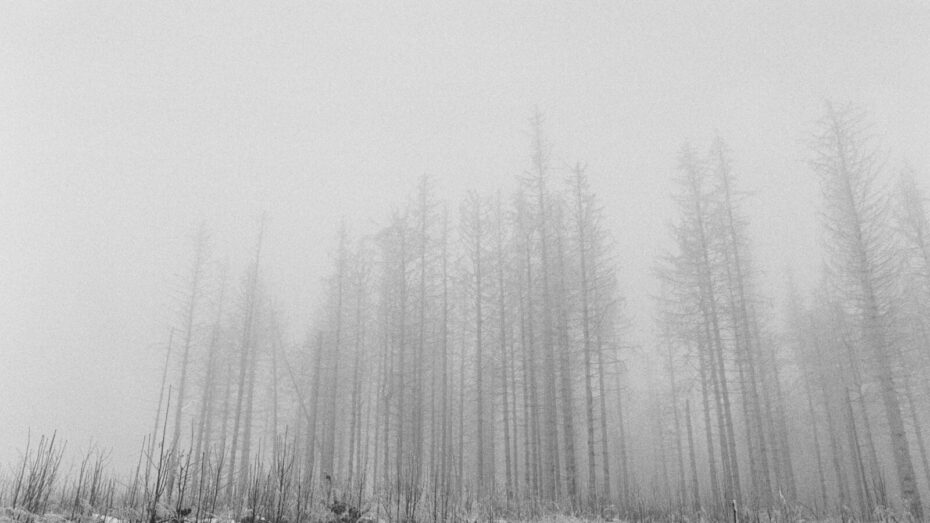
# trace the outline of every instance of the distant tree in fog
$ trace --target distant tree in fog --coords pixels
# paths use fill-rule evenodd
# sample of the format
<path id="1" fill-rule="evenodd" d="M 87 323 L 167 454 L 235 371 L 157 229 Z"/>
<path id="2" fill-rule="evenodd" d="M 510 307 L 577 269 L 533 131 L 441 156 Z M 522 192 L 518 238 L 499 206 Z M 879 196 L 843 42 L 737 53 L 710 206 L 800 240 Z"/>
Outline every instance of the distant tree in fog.
<path id="1" fill-rule="evenodd" d="M 249 478 L 249 468 L 251 464 L 251 445 L 252 415 L 254 411 L 254 393 L 257 371 L 257 318 L 260 305 L 259 285 L 261 253 L 265 226 L 264 217 L 260 226 L 253 259 L 246 276 L 241 313 L 241 324 L 238 343 L 238 375 L 236 385 L 236 402 L 233 414 L 232 440 L 229 458 L 226 499 L 233 499 L 234 488 L 238 488 L 238 494 L 245 493 Z"/>
<path id="2" fill-rule="evenodd" d="M 912 167 L 907 166 L 900 172 L 894 200 L 894 216 L 902 251 L 902 269 L 899 274 L 900 300 L 899 324 L 901 331 L 902 352 L 908 371 L 904 373 L 905 389 L 915 437 L 920 454 L 926 480 L 930 485 L 930 458 L 923 434 L 923 426 L 919 412 L 926 410 L 917 406 L 920 395 L 930 399 L 930 383 L 925 378 L 930 370 L 930 222 L 928 218 L 925 198 L 915 180 L 916 175 Z M 914 392 L 912 384 L 918 384 L 918 390 Z"/>
<path id="3" fill-rule="evenodd" d="M 654 336 L 647 335 L 648 351 L 626 354 L 622 277 L 604 215 L 588 166 L 554 167 L 541 113 L 529 119 L 529 158 L 512 196 L 468 192 L 452 214 L 426 175 L 374 235 L 353 235 L 340 227 L 317 309 L 298 326 L 306 342 L 292 343 L 282 314 L 260 276 L 264 222 L 238 291 L 208 269 L 207 242 L 201 232 L 188 268 L 179 325 L 173 330 L 163 382 L 179 384 L 165 419 L 160 399 L 156 432 L 169 417 L 172 470 L 192 466 L 177 482 L 206 481 L 198 499 L 223 498 L 237 511 L 247 496 L 260 497 L 258 472 L 270 453 L 279 472 L 285 455 L 292 456 L 300 506 L 377 499 L 393 519 L 449 519 L 462 506 L 522 508 L 553 505 L 594 512 L 614 504 L 631 514 L 651 504 L 719 517 L 732 511 L 755 512 L 809 503 L 814 513 L 868 518 L 894 505 L 899 493 L 914 516 L 922 514 L 918 489 L 930 484 L 930 453 L 924 437 L 930 394 L 930 227 L 914 171 L 903 170 L 895 193 L 881 190 L 887 174 L 861 110 L 828 106 L 815 140 L 813 166 L 823 188 L 824 272 L 809 295 L 789 284 L 782 323 L 762 291 L 736 157 L 719 136 L 703 151 L 686 145 L 677 153 L 671 247 L 656 263 L 660 283 Z M 195 410 L 188 462 L 181 463 L 183 432 Z M 893 464 L 900 488 L 889 488 L 883 472 Z M 641 397 L 640 371 L 654 378 Z M 919 456 L 924 474 L 917 479 L 912 460 Z"/>
<path id="4" fill-rule="evenodd" d="M 915 477 L 910 447 L 902 413 L 899 385 L 895 370 L 897 362 L 893 335 L 889 330 L 894 299 L 892 286 L 897 260 L 889 225 L 891 216 L 887 198 L 880 190 L 883 159 L 868 126 L 865 115 L 860 109 L 850 106 L 838 107 L 828 104 L 813 144 L 814 157 L 811 163 L 820 180 L 823 193 L 823 214 L 831 282 L 856 322 L 856 340 L 870 356 L 871 369 L 877 379 L 900 490 L 908 508 L 915 517 L 920 518 L 923 512 Z"/>

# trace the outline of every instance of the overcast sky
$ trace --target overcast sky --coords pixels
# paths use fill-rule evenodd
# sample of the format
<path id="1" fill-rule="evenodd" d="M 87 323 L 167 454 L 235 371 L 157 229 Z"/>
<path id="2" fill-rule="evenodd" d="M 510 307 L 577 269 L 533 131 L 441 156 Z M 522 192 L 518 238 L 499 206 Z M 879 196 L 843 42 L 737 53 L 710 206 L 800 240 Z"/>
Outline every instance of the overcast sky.
<path id="1" fill-rule="evenodd" d="M 676 151 L 686 140 L 703 150 L 717 132 L 729 142 L 740 187 L 752 194 L 747 204 L 754 235 L 754 255 L 770 289 L 790 266 L 808 283 L 818 268 L 816 214 L 820 192 L 807 165 L 807 141 L 827 99 L 857 102 L 871 111 L 894 168 L 904 157 L 917 168 L 925 191 L 930 185 L 930 9 L 923 2 L 601 2 L 407 2 L 399 3 L 57 2 L 4 3 L 0 20 L 0 464 L 7 466 L 31 428 L 34 434 L 57 430 L 76 448 L 85 448 L 92 439 L 112 449 L 117 463 L 131 463 L 156 407 L 163 352 L 195 229 L 202 221 L 214 232 L 215 254 L 239 268 L 253 245 L 258 215 L 269 211 L 265 276 L 288 317 L 294 339 L 309 319 L 341 216 L 354 231 L 369 232 L 413 191 L 419 175 L 432 174 L 443 194 L 455 199 L 466 189 L 509 190 L 529 162 L 528 118 L 537 106 L 546 117 L 556 168 L 585 160 L 617 239 L 621 275 L 639 331 L 648 331 L 653 259 L 667 246 Z"/>

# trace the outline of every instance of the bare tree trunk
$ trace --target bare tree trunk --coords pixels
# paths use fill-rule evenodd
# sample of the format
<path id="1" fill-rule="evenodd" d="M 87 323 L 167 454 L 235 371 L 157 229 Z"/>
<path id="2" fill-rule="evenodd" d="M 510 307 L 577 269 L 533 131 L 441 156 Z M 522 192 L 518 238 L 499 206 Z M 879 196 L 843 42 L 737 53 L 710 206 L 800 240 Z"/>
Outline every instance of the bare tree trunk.
<path id="1" fill-rule="evenodd" d="M 339 395 L 341 353 L 342 349 L 343 311 L 343 303 L 345 288 L 345 277 L 347 258 L 347 237 L 344 223 L 339 231 L 339 244 L 337 258 L 337 266 L 332 340 L 329 352 L 331 365 L 328 389 L 328 404 L 326 408 L 326 417 L 325 430 L 321 455 L 321 473 L 330 475 L 333 479 L 337 477 L 335 462 L 336 429 L 338 421 L 337 402 Z"/>
<path id="2" fill-rule="evenodd" d="M 526 441 L 525 445 L 527 462 L 526 472 L 527 481 L 534 496 L 541 496 L 541 455 L 539 397 L 537 376 L 536 341 L 533 328 L 535 311 L 533 304 L 533 278 L 531 248 L 531 235 L 525 228 L 523 206 L 518 209 L 519 228 L 524 239 L 523 256 L 524 288 L 520 295 L 523 319 L 521 334 L 523 354 L 524 404 L 526 415 L 527 427 L 525 431 Z"/>
<path id="3" fill-rule="evenodd" d="M 714 300 L 711 294 L 710 302 L 712 326 L 714 335 L 712 339 L 714 348 L 711 355 L 716 357 L 716 367 L 720 390 L 719 398 L 722 405 L 722 428 L 727 436 L 721 440 L 726 442 L 726 462 L 729 469 L 727 474 L 731 497 L 736 503 L 741 503 L 740 482 L 740 477 L 735 444 L 735 438 L 733 426 L 729 389 L 726 377 L 723 355 L 723 347 L 721 342 Z"/>
<path id="4" fill-rule="evenodd" d="M 496 205 L 496 233 L 498 301 L 498 322 L 500 350 L 501 386 L 503 417 L 506 496 L 508 500 L 513 496 L 514 489 L 513 472 L 511 452 L 509 398 L 508 394 L 507 335 L 506 310 L 504 276 L 504 267 L 505 263 L 503 241 L 503 212 L 500 193 L 498 191 Z"/>
<path id="5" fill-rule="evenodd" d="M 730 461 L 731 457 L 727 440 L 729 435 L 727 430 L 725 421 L 719 369 L 717 365 L 715 351 L 709 332 L 705 332 L 708 343 L 708 352 L 707 357 L 710 363 L 710 377 L 714 396 L 718 436 L 718 441 L 721 460 L 721 469 L 723 477 L 722 486 L 723 502 L 728 503 L 733 500 L 733 484 L 732 467 Z M 705 322 L 705 330 L 709 329 Z"/>
<path id="6" fill-rule="evenodd" d="M 296 475 L 297 481 L 303 481 L 303 466 L 306 461 L 306 431 L 304 424 L 308 421 L 309 413 L 306 403 L 306 397 L 299 385 L 309 373 L 309 363 L 306 358 L 301 357 L 296 376 L 291 373 L 291 381 L 297 396 L 297 400 L 292 420 L 292 431 L 294 435 L 293 452 L 295 459 Z M 287 361 L 286 355 L 285 362 L 289 373 L 293 372 Z M 309 351 L 309 344 L 305 342 L 302 349 Z M 303 489 L 308 485 L 304 483 L 300 485 Z"/>
<path id="7" fill-rule="evenodd" d="M 444 502 L 448 499 L 449 469 L 449 456 L 451 449 L 449 438 L 450 423 L 449 414 L 451 407 L 448 352 L 449 352 L 449 293 L 448 284 L 449 280 L 448 269 L 448 209 L 443 212 L 442 245 L 442 304 L 441 345 L 441 423 L 441 491 Z"/>
<path id="8" fill-rule="evenodd" d="M 621 379 L 618 374 L 617 399 L 618 431 L 619 435 L 618 441 L 619 449 L 618 455 L 620 466 L 620 494 L 621 502 L 626 506 L 630 501 L 630 479 L 627 452 L 625 421 L 623 405 L 623 395 Z"/>
<path id="9" fill-rule="evenodd" d="M 272 394 L 272 417 L 270 435 L 272 439 L 272 455 L 276 457 L 280 455 L 279 453 L 278 430 L 279 425 L 278 370 L 278 354 L 283 348 L 283 344 L 279 327 L 276 316 L 272 316 L 273 337 L 271 341 L 272 345 L 272 384 L 271 382 Z"/>
<path id="10" fill-rule="evenodd" d="M 175 331 L 172 327 L 169 332 L 169 338 L 166 351 L 165 362 L 163 368 L 158 404 L 155 415 L 155 419 L 151 436 L 149 440 L 150 444 L 149 454 L 153 456 L 154 443 L 157 437 L 159 421 L 161 417 L 161 410 L 164 400 L 164 396 L 167 382 L 168 368 L 173 345 L 173 340 Z"/>
<path id="11" fill-rule="evenodd" d="M 512 442 L 513 472 L 512 470 L 514 497 L 519 499 L 521 495 L 521 491 L 519 481 L 520 477 L 519 466 L 519 414 L 517 403 L 517 370 L 515 341 L 513 338 L 512 332 L 509 346 L 510 376 L 511 384 L 510 388 L 511 392 L 511 407 L 513 427 Z"/>
<path id="12" fill-rule="evenodd" d="M 831 446 L 833 464 L 838 491 L 840 505 L 840 509 L 843 510 L 849 505 L 849 497 L 847 479 L 842 463 L 842 453 L 836 435 L 837 433 L 833 418 L 831 406 L 828 397 L 825 381 L 821 381 L 821 386 L 822 400 L 826 417 Z M 822 375 L 821 380 L 826 379 Z"/>
<path id="13" fill-rule="evenodd" d="M 240 427 L 244 424 L 248 426 L 251 422 L 249 411 L 243 424 L 243 413 L 244 403 L 248 394 L 248 387 L 247 377 L 251 374 L 249 365 L 253 362 L 254 342 L 252 331 L 257 298 L 257 283 L 260 255 L 264 230 L 264 218 L 263 216 L 259 234 L 254 262 L 248 278 L 242 336 L 239 344 L 240 352 L 237 394 L 232 440 L 226 491 L 227 501 L 231 502 L 237 472 L 239 473 L 240 489 L 247 484 L 247 468 L 249 464 L 248 447 L 248 441 L 243 437 L 243 458 L 239 467 L 235 466 L 239 442 Z"/>
<path id="14" fill-rule="evenodd" d="M 226 452 L 228 432 L 228 428 L 230 417 L 232 389 L 233 373 L 233 363 L 231 355 L 226 357 L 225 371 L 223 375 L 224 388 L 223 395 L 223 411 L 220 432 L 220 439 L 218 447 L 218 455 L 224 460 L 226 456 Z M 232 465 L 227 462 L 227 466 L 231 467 Z"/>
<path id="15" fill-rule="evenodd" d="M 693 506 L 695 511 L 701 511 L 700 487 L 699 483 L 694 440 L 692 426 L 692 417 L 690 404 L 690 400 L 686 398 L 686 416 L 690 466 L 691 470 L 691 479 L 693 495 Z"/>
<path id="16" fill-rule="evenodd" d="M 698 350 L 699 356 L 699 365 L 703 406 L 705 431 L 706 435 L 707 444 L 708 466 L 710 478 L 711 492 L 714 506 L 720 505 L 721 500 L 714 451 L 713 435 L 712 431 L 710 393 L 709 388 L 711 387 L 710 380 L 708 376 L 709 356 L 704 349 L 705 345 L 701 343 Z"/>
<path id="17" fill-rule="evenodd" d="M 891 434 L 892 447 L 901 492 L 909 511 L 918 519 L 922 518 L 923 512 L 912 461 L 898 395 L 894 381 L 892 367 L 884 338 L 880 331 L 876 301 L 873 297 L 866 302 L 871 304 L 867 309 L 867 324 L 872 326 L 866 330 L 871 334 L 869 341 L 874 350 L 878 368 L 879 388 L 888 426 Z M 872 292 L 867 292 L 868 297 Z"/>
<path id="18" fill-rule="evenodd" d="M 544 490 L 549 499 L 558 499 L 561 489 L 561 471 L 559 453 L 556 383 L 557 379 L 555 349 L 553 339 L 552 310 L 550 288 L 550 264 L 548 244 L 548 195 L 546 185 L 548 174 L 548 152 L 542 129 L 542 115 L 536 112 L 531 121 L 533 136 L 533 181 L 536 195 L 537 217 L 536 229 L 539 235 L 540 247 L 542 306 L 542 345 L 544 357 L 544 418 L 543 423 L 545 427 L 543 444 L 545 448 L 544 461 Z"/>
<path id="19" fill-rule="evenodd" d="M 316 445 L 317 441 L 317 426 L 319 406 L 320 375 L 324 348 L 322 331 L 317 331 L 316 350 L 312 374 L 310 414 L 307 429 L 308 436 L 307 451 L 307 466 L 308 482 L 312 485 L 314 481 Z"/>
<path id="20" fill-rule="evenodd" d="M 383 472 L 384 476 L 382 489 L 390 497 L 393 485 L 390 479 L 391 470 L 390 463 L 390 436 L 391 420 L 390 416 L 392 396 L 396 393 L 395 389 L 394 366 L 394 358 L 391 335 L 392 331 L 390 318 L 391 314 L 389 304 L 384 304 L 384 325 L 383 356 L 382 365 L 383 369 L 382 400 L 383 424 Z"/>
<path id="21" fill-rule="evenodd" d="M 738 329 L 742 338 L 746 370 L 748 374 L 752 417 L 758 440 L 758 468 L 757 475 L 761 483 L 759 487 L 762 491 L 763 503 L 768 506 L 771 502 L 771 486 L 769 480 L 769 472 L 767 450 L 761 410 L 761 401 L 758 386 L 754 348 L 758 346 L 759 340 L 753 335 L 752 328 L 753 319 L 750 315 L 750 310 L 746 288 L 746 274 L 743 266 L 744 260 L 739 251 L 744 237 L 738 229 L 731 191 L 731 174 L 723 142 L 718 139 L 714 147 L 718 162 L 718 171 L 724 191 L 724 204 L 725 216 L 732 256 L 737 303 L 736 312 Z M 731 450 L 738 498 L 739 478 L 735 450 L 735 444 L 731 441 Z M 732 439 L 732 427 L 728 428 Z"/>
<path id="22" fill-rule="evenodd" d="M 793 464 L 787 420 L 786 404 L 779 371 L 779 367 L 773 347 L 771 351 L 770 364 L 772 371 L 772 377 L 775 393 L 778 439 L 784 479 L 788 501 L 793 502 L 797 500 L 797 489 L 795 473 Z"/>
<path id="23" fill-rule="evenodd" d="M 534 497 L 539 495 L 537 484 L 538 464 L 534 443 L 537 430 L 534 425 L 534 412 L 535 398 L 530 395 L 536 385 L 532 381 L 536 378 L 531 368 L 532 362 L 531 356 L 532 344 L 529 333 L 531 329 L 531 320 L 523 294 L 527 289 L 520 288 L 518 292 L 521 323 L 520 327 L 521 345 L 522 385 L 524 420 L 524 465 L 525 484 Z"/>
<path id="24" fill-rule="evenodd" d="M 465 390 L 465 370 L 466 362 L 464 345 L 466 336 L 461 336 L 462 342 L 462 346 L 460 350 L 459 383 L 459 400 L 458 411 L 459 415 L 458 432 L 459 436 L 457 453 L 458 459 L 457 489 L 460 499 L 464 497 L 464 478 L 465 474 L 464 459 L 464 434 Z"/>
<path id="25" fill-rule="evenodd" d="M 420 186 L 418 190 L 419 210 L 418 252 L 419 264 L 418 307 L 418 325 L 417 344 L 414 365 L 414 389 L 416 409 L 413 414 L 413 436 L 414 444 L 412 460 L 413 464 L 411 483 L 416 486 L 420 484 L 423 455 L 423 439 L 424 429 L 423 414 L 426 410 L 424 388 L 424 369 L 425 349 L 427 295 L 426 290 L 427 260 L 427 252 L 428 236 L 427 227 L 429 216 L 429 179 L 425 176 L 420 179 Z"/>
<path id="26" fill-rule="evenodd" d="M 752 412 L 753 406 L 746 398 L 745 389 L 748 388 L 745 367 L 745 360 L 740 353 L 741 342 L 738 334 L 734 331 L 735 345 L 737 350 L 736 361 L 738 384 L 744 392 L 741 404 L 746 427 L 745 433 L 747 446 L 747 456 L 749 461 L 751 488 L 749 500 L 753 509 L 758 509 L 757 501 L 762 489 L 762 479 L 758 464 L 758 449 L 754 439 L 754 434 L 765 432 L 765 427 L 754 423 L 754 417 Z"/>
<path id="27" fill-rule="evenodd" d="M 398 400 L 397 427 L 395 443 L 395 481 L 397 485 L 396 491 L 399 507 L 402 490 L 406 480 L 404 441 L 407 436 L 405 429 L 405 419 L 407 415 L 406 404 L 407 387 L 406 382 L 406 327 L 407 319 L 406 315 L 407 301 L 407 250 L 406 237 L 407 233 L 402 223 L 395 224 L 399 251 L 398 268 L 398 286 L 399 292 L 397 349 L 398 353 L 396 375 L 397 373 L 397 388 L 396 393 Z"/>
<path id="28" fill-rule="evenodd" d="M 605 372 L 605 368 L 602 341 L 598 334 L 596 351 L 597 359 L 599 399 L 600 418 L 602 466 L 603 474 L 603 495 L 605 499 L 610 496 L 611 491 L 610 472 L 610 462 L 608 450 L 608 439 L 606 397 Z"/>
<path id="29" fill-rule="evenodd" d="M 812 434 L 814 440 L 815 454 L 817 461 L 818 478 L 821 492 L 821 497 L 824 510 L 828 510 L 829 504 L 821 450 L 819 441 L 817 417 L 814 407 L 813 396 L 808 376 L 806 372 L 803 378 L 804 382 L 805 394 L 807 397 L 808 409 L 810 417 Z"/>
<path id="30" fill-rule="evenodd" d="M 564 460 L 565 464 L 567 494 L 573 506 L 578 505 L 577 472 L 574 437 L 574 395 L 572 383 L 571 362 L 569 356 L 569 347 L 567 317 L 564 304 L 567 298 L 567 289 L 565 281 L 565 268 L 564 251 L 562 237 L 562 226 L 561 211 L 555 216 L 556 268 L 558 277 L 556 291 L 559 297 L 557 309 L 558 344 L 559 356 L 559 375 L 561 383 L 561 389 L 560 393 L 562 404 L 563 437 L 565 446 Z M 593 429 L 593 423 L 589 427 Z M 593 450 L 593 439 L 591 447 Z"/>
<path id="31" fill-rule="evenodd" d="M 254 402 L 254 395 L 258 363 L 257 343 L 254 331 L 257 313 L 252 313 L 252 333 L 249 342 L 250 347 L 249 351 L 250 355 L 248 366 L 248 374 L 243 427 L 242 448 L 239 481 L 240 479 L 239 493 L 247 492 L 250 478 L 251 454 Z M 254 308 L 257 309 L 257 303 Z M 257 271 L 255 277 L 257 278 Z"/>
<path id="32" fill-rule="evenodd" d="M 852 400 L 848 388 L 844 387 L 843 396 L 847 442 L 850 452 L 850 457 L 856 491 L 861 515 L 867 515 L 871 513 L 873 505 L 870 492 L 867 486 L 867 480 L 864 463 L 862 457 L 852 404 Z"/>
<path id="33" fill-rule="evenodd" d="M 385 420 L 387 417 L 386 400 L 388 389 L 387 341 L 383 345 L 382 355 L 379 361 L 377 375 L 377 385 L 374 389 L 375 397 L 369 399 L 369 415 L 373 410 L 373 420 L 369 420 L 374 424 L 374 431 L 373 442 L 369 446 L 373 444 L 372 455 L 372 469 L 371 478 L 374 492 L 378 491 L 377 487 L 379 479 L 379 473 L 381 434 L 382 425 L 379 419 L 379 410 L 383 410 Z M 388 456 L 387 447 L 387 437 L 385 436 L 384 454 Z M 385 322 L 382 326 L 386 336 L 388 322 Z M 369 424 L 369 429 L 366 433 L 366 437 L 371 432 Z M 389 427 L 386 420 L 383 427 Z M 389 468 L 385 464 L 385 470 Z M 382 409 L 378 408 L 381 403 Z"/>
<path id="34" fill-rule="evenodd" d="M 354 357 L 352 373 L 351 412 L 348 462 L 347 467 L 347 485 L 352 485 L 354 470 L 356 466 L 355 462 L 359 457 L 356 452 L 356 444 L 361 438 L 357 434 L 361 419 L 361 378 L 362 356 L 362 342 L 364 330 L 362 308 L 364 290 L 364 268 L 358 266 L 356 270 L 355 323 L 355 337 L 353 349 Z M 359 253 L 358 265 L 364 264 Z"/>
<path id="35" fill-rule="evenodd" d="M 468 238 L 471 243 L 470 248 L 471 277 L 473 288 L 474 336 L 474 362 L 476 390 L 475 403 L 476 429 L 475 469 L 475 485 L 480 498 L 488 492 L 486 462 L 487 452 L 485 410 L 483 329 L 483 293 L 484 289 L 483 276 L 483 251 L 484 219 L 481 199 L 474 193 L 470 193 L 468 202 L 467 213 L 465 217 Z"/>
<path id="36" fill-rule="evenodd" d="M 588 280 L 587 253 L 588 235 L 586 229 L 586 222 L 587 214 L 584 206 L 583 175 L 583 168 L 579 163 L 574 169 L 573 174 L 576 221 L 580 277 L 582 332 L 582 344 L 584 359 L 585 404 L 587 436 L 587 457 L 589 502 L 593 503 L 597 494 L 595 452 L 594 404 L 592 378 L 592 347 L 590 330 L 588 294 L 589 284 Z"/>
<path id="37" fill-rule="evenodd" d="M 654 401 L 652 411 L 655 415 L 652 421 L 653 429 L 652 441 L 654 446 L 655 458 L 660 463 L 660 467 L 662 482 L 662 490 L 660 496 L 657 488 L 654 492 L 656 496 L 656 501 L 663 500 L 668 500 L 670 505 L 672 497 L 671 495 L 670 480 L 666 452 L 666 438 L 664 409 L 662 407 L 658 394 L 654 394 Z"/>
<path id="38" fill-rule="evenodd" d="M 184 334 L 181 357 L 181 373 L 179 381 L 177 398 L 171 443 L 171 458 L 169 462 L 169 473 L 166 488 L 169 498 L 173 492 L 173 487 L 177 466 L 182 418 L 187 397 L 187 379 L 190 356 L 190 351 L 193 340 L 197 306 L 200 298 L 203 273 L 206 253 L 206 247 L 207 238 L 205 229 L 201 226 L 195 238 L 194 257 L 189 288 L 184 316 Z"/>
<path id="39" fill-rule="evenodd" d="M 918 416 L 918 412 L 915 404 L 915 400 L 910 381 L 910 377 L 906 377 L 904 381 L 906 398 L 908 402 L 910 414 L 913 425 L 916 440 L 920 454 L 924 471 L 929 486 L 930 484 L 930 460 L 928 460 L 928 455 L 922 431 L 922 426 Z"/>
<path id="40" fill-rule="evenodd" d="M 212 426 L 214 414 L 214 390 L 216 386 L 217 363 L 219 340 L 222 324 L 226 286 L 225 270 L 221 279 L 220 292 L 218 299 L 216 316 L 211 332 L 206 364 L 206 373 L 199 414 L 199 423 L 196 446 L 196 456 L 198 460 L 204 459 L 204 445 L 209 450 L 212 439 Z"/>
<path id="41" fill-rule="evenodd" d="M 678 469 L 678 495 L 682 505 L 686 505 L 687 493 L 685 475 L 684 455 L 681 440 L 681 427 L 679 415 L 677 386 L 675 376 L 674 363 L 670 344 L 667 348 L 667 362 L 669 374 L 669 382 L 671 397 L 674 428 L 674 435 L 676 447 L 676 453 Z"/>

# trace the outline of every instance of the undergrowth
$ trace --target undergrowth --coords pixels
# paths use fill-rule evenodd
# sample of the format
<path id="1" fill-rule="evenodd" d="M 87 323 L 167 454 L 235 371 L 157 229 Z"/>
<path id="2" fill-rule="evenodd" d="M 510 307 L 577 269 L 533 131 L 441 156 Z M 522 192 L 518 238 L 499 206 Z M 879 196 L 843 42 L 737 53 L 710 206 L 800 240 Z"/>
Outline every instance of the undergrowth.
<path id="1" fill-rule="evenodd" d="M 108 469 L 109 453 L 96 447 L 88 448 L 65 475 L 61 470 L 66 444 L 55 434 L 41 437 L 35 443 L 30 435 L 18 462 L 0 472 L 0 522 L 46 523 L 69 522 L 117 523 L 343 523 L 455 521 L 460 522 L 533 521 L 559 523 L 590 521 L 706 522 L 716 521 L 755 523 L 809 521 L 849 522 L 862 521 L 913 522 L 908 515 L 883 508 L 865 516 L 846 509 L 830 515 L 784 499 L 764 510 L 751 510 L 731 504 L 700 508 L 656 502 L 633 490 L 623 504 L 601 499 L 583 505 L 561 504 L 526 495 L 487 495 L 481 498 L 464 487 L 460 492 L 435 487 L 414 489 L 411 485 L 368 486 L 363 480 L 345 484 L 328 477 L 312 482 L 313 472 L 294 452 L 295 445 L 285 436 L 279 439 L 266 461 L 259 456 L 249 468 L 246 482 L 226 483 L 228 471 L 223 454 L 213 449 L 195 457 L 190 450 L 173 449 L 162 434 L 160 439 L 149 437 L 144 440 L 137 465 L 128 477 L 116 476 Z"/>

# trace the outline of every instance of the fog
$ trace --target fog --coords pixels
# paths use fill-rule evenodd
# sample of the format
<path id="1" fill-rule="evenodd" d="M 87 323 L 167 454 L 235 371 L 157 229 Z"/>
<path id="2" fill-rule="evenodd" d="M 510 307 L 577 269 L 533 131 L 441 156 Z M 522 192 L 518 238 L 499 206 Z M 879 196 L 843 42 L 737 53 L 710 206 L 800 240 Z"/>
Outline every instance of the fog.
<path id="1" fill-rule="evenodd" d="M 0 22 L 0 446 L 2 468 L 16 463 L 28 435 L 59 433 L 75 453 L 94 444 L 113 449 L 112 469 L 131 469 L 158 407 L 162 368 L 170 330 L 181 329 L 195 234 L 201 224 L 211 234 L 210 258 L 229 266 L 230 300 L 239 300 L 263 213 L 266 217 L 260 273 L 265 297 L 277 312 L 287 347 L 300 346 L 325 318 L 327 279 L 334 275 L 341 222 L 353 238 L 376 234 L 390 224 L 392 213 L 415 200 L 420 177 L 429 175 L 437 197 L 456 216 L 469 190 L 509 199 L 532 166 L 533 114 L 542 114 L 554 185 L 581 161 L 603 212 L 628 326 L 622 335 L 631 386 L 643 397 L 666 380 L 656 341 L 657 262 L 676 248 L 670 226 L 680 214 L 674 197 L 681 145 L 689 143 L 703 156 L 717 136 L 726 141 L 742 202 L 760 302 L 773 332 L 783 324 L 789 272 L 805 297 L 815 291 L 826 263 L 821 219 L 823 195 L 813 168 L 812 142 L 828 101 L 855 104 L 867 114 L 891 179 L 906 163 L 913 168 L 918 189 L 930 195 L 930 7 L 917 3 L 596 3 L 517 2 L 221 4 L 217 3 L 23 2 L 6 4 Z"/>

